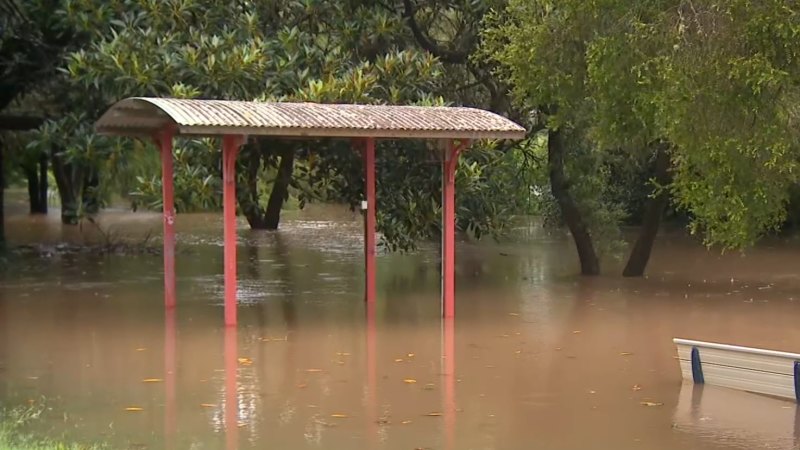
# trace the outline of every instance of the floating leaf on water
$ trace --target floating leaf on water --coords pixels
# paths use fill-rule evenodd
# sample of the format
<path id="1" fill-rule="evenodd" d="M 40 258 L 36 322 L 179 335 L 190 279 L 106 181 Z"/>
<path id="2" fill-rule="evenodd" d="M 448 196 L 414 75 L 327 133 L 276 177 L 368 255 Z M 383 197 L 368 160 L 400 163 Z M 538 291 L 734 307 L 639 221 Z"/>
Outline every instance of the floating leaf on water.
<path id="1" fill-rule="evenodd" d="M 306 369 L 305 372 L 310 373 L 319 373 L 323 371 L 322 369 L 314 368 L 309 368 L 311 369 Z"/>
<path id="2" fill-rule="evenodd" d="M 435 389 L 435 385 L 431 383 L 427 384 L 422 388 L 425 390 L 433 390 Z"/>
<path id="3" fill-rule="evenodd" d="M 201 403 L 200 406 L 204 408 L 212 408 L 217 406 L 215 404 L 207 403 Z"/>
<path id="4" fill-rule="evenodd" d="M 253 364 L 253 362 L 252 358 L 244 357 L 240 357 L 236 359 L 239 363 L 240 364 L 244 366 L 248 366 Z"/>
<path id="5" fill-rule="evenodd" d="M 517 350 L 516 349 L 515 354 L 521 354 L 522 352 L 522 350 Z"/>
<path id="6" fill-rule="evenodd" d="M 126 406 L 125 411 L 130 412 L 140 412 L 144 410 L 142 409 L 144 408 L 131 406 L 132 407 L 127 407 Z"/>
<path id="7" fill-rule="evenodd" d="M 589 393 L 590 394 L 594 395 L 594 394 L 598 393 L 594 390 L 590 390 Z"/>
<path id="8" fill-rule="evenodd" d="M 402 425 L 403 423 L 403 425 L 412 423 L 412 420 L 404 420 L 400 422 Z"/>
<path id="9" fill-rule="evenodd" d="M 345 352 L 337 352 L 336 355 L 339 356 L 349 356 L 352 354 Z"/>
<path id="10" fill-rule="evenodd" d="M 649 407 L 662 406 L 663 406 L 663 403 L 659 402 L 643 401 L 639 403 L 641 404 L 640 405 Z"/>
<path id="11" fill-rule="evenodd" d="M 412 358 L 416 355 L 413 353 L 409 353 L 408 352 L 407 357 Z"/>
<path id="12" fill-rule="evenodd" d="M 344 365 L 345 363 L 345 361 L 341 360 L 337 360 L 336 363 L 338 365 Z"/>
<path id="13" fill-rule="evenodd" d="M 307 387 L 307 384 L 305 383 L 299 383 L 301 384 L 297 384 L 297 388 L 303 389 Z"/>
<path id="14" fill-rule="evenodd" d="M 247 425 L 247 423 L 245 422 L 238 422 L 237 425 L 237 427 L 246 427 Z"/>
<path id="15" fill-rule="evenodd" d="M 333 415 L 332 413 L 330 417 L 335 418 L 348 418 L 349 416 L 350 415 L 339 413 L 334 413 Z"/>
<path id="16" fill-rule="evenodd" d="M 640 385 L 636 384 L 632 386 L 632 390 L 635 391 L 639 391 L 643 388 Z"/>
<path id="17" fill-rule="evenodd" d="M 405 360 L 401 358 L 398 358 L 393 361 L 395 362 L 402 362 Z"/>
<path id="18" fill-rule="evenodd" d="M 620 354 L 619 355 L 624 357 L 627 356 L 631 356 L 634 354 L 631 352 L 620 352 Z"/>
<path id="19" fill-rule="evenodd" d="M 517 313 L 508 313 L 509 316 L 519 316 L 519 314 Z"/>
<path id="20" fill-rule="evenodd" d="M 380 419 L 376 420 L 376 424 L 382 425 L 386 425 L 391 424 L 390 420 L 387 418 L 378 418 Z"/>
<path id="21" fill-rule="evenodd" d="M 571 333 L 576 334 L 580 334 L 581 332 L 581 330 L 575 330 Z"/>
<path id="22" fill-rule="evenodd" d="M 27 379 L 32 380 L 37 380 L 40 378 L 37 376 L 28 376 Z"/>
<path id="23" fill-rule="evenodd" d="M 141 348 L 136 348 L 135 351 L 139 352 L 144 351 L 147 349 L 143 347 L 139 347 Z"/>
<path id="24" fill-rule="evenodd" d="M 410 379 L 404 379 L 403 382 L 407 384 L 412 384 L 417 383 L 417 381 L 416 379 L 412 379 L 408 378 Z"/>
<path id="25" fill-rule="evenodd" d="M 440 412 L 429 412 L 431 413 L 424 414 L 424 416 L 433 417 L 438 417 L 444 415 Z"/>
<path id="26" fill-rule="evenodd" d="M 164 379 L 156 378 L 146 378 L 141 381 L 144 383 L 156 383 L 164 381 L 162 380 Z"/>

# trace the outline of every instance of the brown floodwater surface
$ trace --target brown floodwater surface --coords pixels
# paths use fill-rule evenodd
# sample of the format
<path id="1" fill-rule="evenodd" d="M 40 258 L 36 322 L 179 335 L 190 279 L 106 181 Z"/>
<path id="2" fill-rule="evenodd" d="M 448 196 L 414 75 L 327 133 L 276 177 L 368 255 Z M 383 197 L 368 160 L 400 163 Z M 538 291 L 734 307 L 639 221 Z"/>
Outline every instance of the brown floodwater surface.
<path id="1" fill-rule="evenodd" d="M 218 214 L 178 216 L 178 306 L 173 315 L 163 312 L 162 258 L 157 254 L 101 255 L 56 249 L 57 242 L 90 243 L 108 239 L 94 227 L 63 230 L 56 216 L 32 219 L 20 213 L 7 218 L 9 242 L 51 246 L 15 254 L 0 274 L 0 406 L 8 408 L 44 401 L 48 409 L 29 431 L 84 443 L 102 442 L 119 449 L 360 449 L 796 449 L 800 440 L 800 416 L 796 404 L 713 387 L 697 388 L 682 381 L 671 338 L 681 337 L 800 352 L 800 277 L 795 268 L 800 246 L 792 240 L 775 240 L 743 255 L 712 253 L 686 237 L 666 235 L 657 243 L 647 279 L 626 280 L 614 275 L 621 263 L 611 260 L 605 264 L 609 276 L 580 278 L 570 240 L 525 226 L 504 242 L 459 243 L 457 250 L 457 316 L 454 322 L 440 321 L 438 248 L 431 244 L 410 255 L 381 254 L 378 259 L 378 303 L 368 312 L 362 298 L 363 264 L 360 217 L 338 208 L 314 207 L 302 212 L 288 211 L 279 232 L 253 232 L 240 222 L 238 256 L 240 312 L 238 330 L 223 328 L 221 218 Z M 160 233 L 160 214 L 109 211 L 100 216 L 100 228 L 132 243 Z"/>

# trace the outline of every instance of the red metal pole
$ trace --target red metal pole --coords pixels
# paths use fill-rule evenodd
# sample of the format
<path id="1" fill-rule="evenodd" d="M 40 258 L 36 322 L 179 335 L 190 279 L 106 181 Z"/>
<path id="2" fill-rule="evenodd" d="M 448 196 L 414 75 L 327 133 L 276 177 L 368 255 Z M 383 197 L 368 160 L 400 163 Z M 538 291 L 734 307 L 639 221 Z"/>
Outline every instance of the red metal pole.
<path id="1" fill-rule="evenodd" d="M 237 331 L 236 327 L 225 327 L 224 346 L 225 393 L 225 405 L 224 412 L 225 418 L 226 450 L 237 450 L 238 446 L 238 420 L 239 416 L 238 403 L 238 385 L 237 381 L 238 361 L 238 350 Z"/>
<path id="2" fill-rule="evenodd" d="M 448 140 L 443 161 L 442 202 L 443 217 L 442 258 L 442 313 L 444 318 L 453 318 L 455 311 L 454 284 L 455 278 L 455 171 L 460 147 L 456 147 L 454 142 Z"/>
<path id="3" fill-rule="evenodd" d="M 236 157 L 240 146 L 243 142 L 242 136 L 224 135 L 222 144 L 223 150 L 223 204 L 224 226 L 224 291 L 225 325 L 234 327 L 237 323 L 237 281 L 236 246 L 237 242 L 236 229 L 236 199 L 235 166 Z"/>
<path id="4" fill-rule="evenodd" d="M 165 306 L 168 310 L 176 306 L 175 254 L 175 220 L 173 176 L 173 158 L 172 154 L 173 138 L 171 130 L 165 130 L 157 136 L 156 140 L 160 147 L 162 166 L 163 241 L 164 279 L 165 287 L 164 291 L 165 299 Z"/>
<path id="5" fill-rule="evenodd" d="M 374 138 L 367 138 L 364 150 L 365 184 L 366 197 L 365 226 L 365 301 L 370 304 L 375 302 L 376 294 L 376 266 L 375 262 L 376 248 L 375 240 L 376 224 L 376 195 L 375 191 L 376 187 L 375 158 L 375 142 Z"/>

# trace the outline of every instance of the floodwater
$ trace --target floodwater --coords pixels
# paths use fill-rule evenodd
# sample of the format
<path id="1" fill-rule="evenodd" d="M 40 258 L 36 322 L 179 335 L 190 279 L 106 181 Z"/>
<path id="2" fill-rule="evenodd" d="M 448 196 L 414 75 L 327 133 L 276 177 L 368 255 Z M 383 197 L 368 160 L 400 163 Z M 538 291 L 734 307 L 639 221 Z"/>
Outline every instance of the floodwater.
<path id="1" fill-rule="evenodd" d="M 606 276 L 588 280 L 575 276 L 577 264 L 569 239 L 522 227 L 510 241 L 457 244 L 457 317 L 453 323 L 440 321 L 438 252 L 432 244 L 411 255 L 379 255 L 378 300 L 375 310 L 366 311 L 362 298 L 363 270 L 360 217 L 337 208 L 318 208 L 286 213 L 280 232 L 251 232 L 242 221 L 239 229 L 240 325 L 237 331 L 223 328 L 221 218 L 217 214 L 178 216 L 178 306 L 173 315 L 164 313 L 161 256 L 152 254 L 106 255 L 46 250 L 36 256 L 23 251 L 0 275 L 0 406 L 9 407 L 44 401 L 50 409 L 31 431 L 85 443 L 102 442 L 119 449 L 360 449 L 794 449 L 800 442 L 800 413 L 794 403 L 710 387 L 698 389 L 682 381 L 671 338 L 680 337 L 800 352 L 800 277 L 796 269 L 800 244 L 780 239 L 743 255 L 709 253 L 687 237 L 667 235 L 658 243 L 647 280 L 625 280 L 612 274 L 621 263 L 608 261 Z M 9 240 L 16 243 L 92 242 L 102 239 L 94 228 L 62 230 L 55 213 L 45 219 L 13 214 L 6 220 Z M 111 212 L 102 215 L 101 226 L 132 242 L 160 232 L 159 214 Z"/>

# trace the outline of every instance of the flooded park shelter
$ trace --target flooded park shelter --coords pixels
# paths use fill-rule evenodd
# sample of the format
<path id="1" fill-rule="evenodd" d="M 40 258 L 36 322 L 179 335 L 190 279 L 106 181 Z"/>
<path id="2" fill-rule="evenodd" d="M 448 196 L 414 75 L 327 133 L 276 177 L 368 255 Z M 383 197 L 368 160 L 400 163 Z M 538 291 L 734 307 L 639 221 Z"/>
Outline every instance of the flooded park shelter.
<path id="1" fill-rule="evenodd" d="M 365 300 L 369 305 L 375 301 L 376 293 L 375 253 L 376 249 L 375 139 L 422 139 L 439 141 L 442 153 L 442 281 L 441 296 L 443 317 L 452 318 L 455 312 L 455 238 L 455 171 L 459 154 L 475 139 L 522 139 L 526 129 L 494 113 L 474 108 L 300 103 L 279 103 L 159 98 L 128 98 L 113 105 L 96 123 L 98 133 L 109 135 L 152 138 L 159 146 L 162 157 L 165 307 L 175 307 L 175 213 L 173 195 L 173 137 L 178 136 L 222 137 L 224 233 L 224 284 L 225 325 L 237 324 L 236 275 L 236 231 L 235 160 L 240 147 L 246 143 L 248 136 L 262 136 L 311 139 L 328 138 L 351 139 L 364 156 L 365 200 L 361 207 L 365 210 Z"/>

